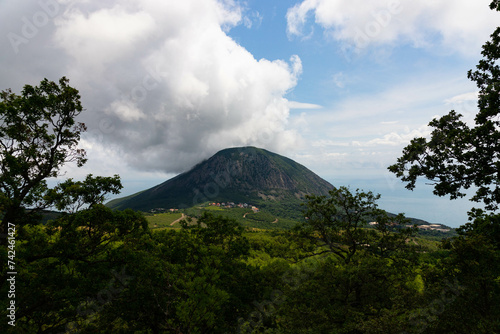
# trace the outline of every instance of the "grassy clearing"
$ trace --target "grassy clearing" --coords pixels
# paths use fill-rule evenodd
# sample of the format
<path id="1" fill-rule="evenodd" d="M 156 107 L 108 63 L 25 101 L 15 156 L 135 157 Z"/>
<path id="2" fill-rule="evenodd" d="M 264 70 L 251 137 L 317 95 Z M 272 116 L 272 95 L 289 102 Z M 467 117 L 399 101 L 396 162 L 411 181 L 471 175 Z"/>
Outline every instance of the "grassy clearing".
<path id="1" fill-rule="evenodd" d="M 167 228 L 174 227 L 178 227 L 180 226 L 178 222 L 171 226 L 171 224 L 182 217 L 182 213 L 161 213 L 159 214 L 151 215 L 146 217 L 150 229 Z"/>
<path id="2" fill-rule="evenodd" d="M 224 208 L 219 207 L 215 206 L 207 206 L 203 207 L 204 210 L 209 211 L 224 211 Z"/>

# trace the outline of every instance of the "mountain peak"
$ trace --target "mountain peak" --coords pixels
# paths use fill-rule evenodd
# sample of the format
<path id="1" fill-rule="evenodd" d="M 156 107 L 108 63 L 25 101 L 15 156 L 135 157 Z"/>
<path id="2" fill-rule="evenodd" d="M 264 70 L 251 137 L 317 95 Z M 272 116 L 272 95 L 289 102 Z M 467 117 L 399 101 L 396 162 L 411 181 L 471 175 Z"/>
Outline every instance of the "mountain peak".
<path id="1" fill-rule="evenodd" d="M 190 207 L 208 201 L 254 202 L 259 201 L 277 201 L 289 199 L 301 199 L 307 194 L 325 194 L 334 187 L 302 165 L 288 158 L 264 149 L 249 146 L 224 149 L 218 152 L 210 158 L 198 164 L 188 171 L 152 188 L 126 198 L 112 201 L 107 205 L 111 207 L 120 209 L 129 208 L 145 211 L 158 207 L 167 208 L 181 208 Z"/>

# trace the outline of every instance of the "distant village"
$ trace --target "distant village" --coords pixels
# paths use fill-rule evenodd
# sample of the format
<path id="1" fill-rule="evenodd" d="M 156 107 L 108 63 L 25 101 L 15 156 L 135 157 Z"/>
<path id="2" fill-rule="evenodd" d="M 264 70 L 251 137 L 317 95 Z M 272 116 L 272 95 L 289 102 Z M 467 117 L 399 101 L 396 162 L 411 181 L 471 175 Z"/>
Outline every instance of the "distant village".
<path id="1" fill-rule="evenodd" d="M 237 204 L 233 202 L 225 202 L 219 203 L 214 202 L 207 204 L 210 206 L 214 206 L 224 208 L 246 208 L 250 209 L 255 213 L 259 212 L 259 208 L 250 204 L 244 203 L 239 203 Z M 150 213 L 154 214 L 161 213 L 175 213 L 179 211 L 179 209 L 173 208 L 168 209 L 164 208 L 155 208 L 150 210 Z"/>
<path id="2" fill-rule="evenodd" d="M 428 225 L 417 225 L 417 228 L 428 231 L 436 231 L 446 233 L 446 232 L 450 232 L 450 229 L 445 228 L 444 229 L 442 225 L 438 224 L 430 224 Z M 373 226 L 379 224 L 376 222 L 370 222 L 369 225 Z M 407 227 L 411 227 L 413 225 L 407 225 Z"/>
<path id="3" fill-rule="evenodd" d="M 420 225 L 416 226 L 420 229 L 425 230 L 429 230 L 441 232 L 447 233 L 445 232 L 450 232 L 450 229 L 445 228 L 444 229 L 442 225 L 438 224 L 431 224 L 427 225 Z"/>
<path id="4" fill-rule="evenodd" d="M 209 206 L 213 206 L 225 208 L 237 208 L 235 207 L 242 208 L 251 208 L 254 213 L 259 212 L 259 209 L 256 207 L 252 205 L 245 203 L 240 203 L 236 204 L 233 202 L 224 202 L 220 203 L 212 202 L 214 203 L 209 203 Z"/>
<path id="5" fill-rule="evenodd" d="M 157 213 L 166 213 L 171 212 L 169 213 L 174 213 L 179 211 L 179 209 L 172 208 L 168 209 L 162 208 L 155 208 L 150 210 L 150 213 L 156 214 Z"/>

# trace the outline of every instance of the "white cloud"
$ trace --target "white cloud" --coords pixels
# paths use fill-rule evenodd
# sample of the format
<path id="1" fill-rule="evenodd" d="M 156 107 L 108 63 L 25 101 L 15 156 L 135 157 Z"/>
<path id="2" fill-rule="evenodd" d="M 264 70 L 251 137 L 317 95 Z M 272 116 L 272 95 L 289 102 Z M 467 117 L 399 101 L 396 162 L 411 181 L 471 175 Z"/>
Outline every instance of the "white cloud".
<path id="1" fill-rule="evenodd" d="M 372 147 L 381 145 L 396 146 L 400 147 L 405 146 L 413 139 L 419 137 L 425 137 L 429 136 L 431 132 L 429 127 L 425 125 L 411 131 L 407 130 L 402 133 L 395 132 L 391 132 L 382 136 L 382 137 L 372 139 L 368 141 L 363 143 L 359 143 L 360 146 Z"/>
<path id="2" fill-rule="evenodd" d="M 246 28 L 251 29 L 252 27 L 256 27 L 257 28 L 261 26 L 263 20 L 263 16 L 257 11 L 250 11 L 252 12 L 248 14 L 243 17 L 243 23 Z"/>
<path id="3" fill-rule="evenodd" d="M 320 109 L 323 107 L 321 106 L 316 104 L 306 103 L 294 101 L 288 101 L 288 104 L 287 104 L 290 109 Z"/>
<path id="4" fill-rule="evenodd" d="M 80 118 L 88 125 L 92 152 L 105 152 L 112 146 L 120 160 L 140 170 L 160 170 L 167 173 L 183 171 L 220 149 L 233 146 L 254 145 L 282 152 L 300 143 L 298 132 L 287 127 L 291 103 L 283 96 L 295 87 L 302 72 L 300 57 L 292 55 L 286 60 L 255 59 L 253 55 L 227 35 L 227 31 L 237 25 L 259 25 L 263 17 L 257 12 L 250 12 L 241 4 L 232 0 L 180 1 L 172 0 L 106 1 L 88 0 L 72 2 L 70 7 L 54 1 L 54 14 L 46 24 L 38 29 L 37 35 L 26 43 L 18 46 L 19 55 L 8 56 L 11 73 L 27 73 L 26 64 L 32 64 L 33 55 L 37 55 L 36 71 L 46 77 L 55 80 L 64 75 L 70 79 L 70 84 L 79 89 L 85 110 Z M 21 17 L 43 12 L 43 8 L 34 5 L 14 10 Z M 0 25 L 16 32 L 24 27 L 22 21 L 12 19 Z M 10 50 L 9 41 L 4 39 L 5 49 Z M 41 80 L 30 72 L 38 81 L 27 81 L 35 85 Z M 12 1 L 8 8 L 12 11 L 15 6 Z"/>
<path id="5" fill-rule="evenodd" d="M 314 22 L 325 30 L 326 34 L 334 39 L 354 46 L 359 50 L 368 46 L 385 43 L 408 42 L 417 47 L 433 47 L 437 44 L 443 46 L 443 49 L 456 51 L 466 54 L 476 54 L 482 44 L 498 24 L 499 14 L 489 9 L 490 0 L 462 0 L 453 2 L 442 0 L 411 1 L 407 0 L 374 0 L 370 1 L 358 0 L 304 0 L 287 11 L 287 31 L 289 35 L 302 37 L 310 33 L 311 28 L 310 17 L 314 17 Z M 437 33 L 439 37 L 439 41 L 433 41 L 433 36 Z"/>
<path id="6" fill-rule="evenodd" d="M 345 88 L 347 79 L 346 78 L 343 72 L 338 72 L 340 73 L 336 73 L 332 78 L 332 80 L 336 87 L 341 88 Z"/>
<path id="7" fill-rule="evenodd" d="M 470 101 L 477 101 L 478 97 L 478 92 L 469 92 L 467 93 L 461 94 L 454 96 L 451 98 L 445 100 L 446 103 L 449 104 L 458 104 Z"/>
<path id="8" fill-rule="evenodd" d="M 56 44 L 62 47 L 68 55 L 74 58 L 77 66 L 81 66 L 93 71 L 101 71 L 109 64 L 132 52 L 138 45 L 143 37 L 151 33 L 155 27 L 155 23 L 152 17 L 144 11 L 132 12 L 117 4 L 111 8 L 98 9 L 89 13 L 84 13 L 76 7 L 64 16 L 56 19 L 56 24 L 60 27 L 55 34 Z"/>
<path id="9" fill-rule="evenodd" d="M 341 184 L 339 180 L 358 180 L 363 177 L 385 178 L 388 172 L 387 167 L 396 162 L 403 149 L 414 137 L 428 137 L 431 130 L 427 125 L 436 115 L 440 116 L 449 112 L 450 106 L 444 102 L 456 92 L 470 91 L 475 85 L 465 78 L 458 79 L 444 73 L 424 73 L 400 81 L 379 91 L 357 92 L 342 96 L 333 104 L 320 109 L 313 109 L 299 115 L 293 115 L 290 120 L 293 125 L 298 118 L 297 125 L 303 137 L 307 139 L 306 143 L 291 154 L 297 161 L 313 168 L 320 175 L 337 184 Z M 453 98 L 454 101 L 472 97 L 465 96 Z"/>
<path id="10" fill-rule="evenodd" d="M 470 125 L 473 125 L 475 117 L 478 111 L 478 105 L 477 107 L 478 99 L 478 94 L 480 94 L 476 91 L 457 95 L 443 101 L 448 105 L 448 106 L 460 114 L 464 116 L 463 120 Z"/>
<path id="11" fill-rule="evenodd" d="M 114 114 L 124 121 L 129 122 L 137 121 L 146 117 L 146 115 L 132 103 L 129 101 L 113 101 L 109 107 L 106 111 L 109 114 Z"/>

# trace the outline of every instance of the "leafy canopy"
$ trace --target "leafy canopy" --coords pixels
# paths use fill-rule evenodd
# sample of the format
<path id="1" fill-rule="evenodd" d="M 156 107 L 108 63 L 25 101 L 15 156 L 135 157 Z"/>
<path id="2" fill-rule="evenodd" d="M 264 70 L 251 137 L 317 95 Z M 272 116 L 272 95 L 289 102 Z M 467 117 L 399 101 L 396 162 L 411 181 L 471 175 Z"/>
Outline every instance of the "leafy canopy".
<path id="1" fill-rule="evenodd" d="M 309 241 L 303 247 L 310 250 L 312 255 L 327 253 L 333 253 L 345 263 L 349 263 L 358 250 L 364 250 L 385 257 L 396 251 L 406 247 L 406 240 L 416 233 L 415 227 L 411 228 L 406 226 L 410 222 L 401 214 L 391 218 L 384 210 L 379 209 L 376 203 L 380 195 L 357 190 L 353 193 L 346 187 L 339 187 L 330 191 L 328 196 L 308 196 L 304 213 L 306 220 L 294 228 L 294 234 L 301 239 Z M 368 222 L 375 222 L 375 229 L 368 229 Z"/>
<path id="2" fill-rule="evenodd" d="M 82 133 L 87 130 L 85 124 L 75 121 L 83 110 L 78 90 L 70 86 L 68 78 L 62 77 L 58 83 L 45 79 L 37 86 L 25 85 L 20 95 L 13 93 L 10 89 L 0 92 L 0 212 L 1 216 L 0 233 L 4 232 L 9 224 L 22 225 L 37 221 L 37 213 L 43 209 L 54 207 L 60 210 L 72 209 L 74 211 L 88 205 L 92 205 L 102 202 L 106 193 L 117 193 L 122 188 L 118 175 L 111 178 L 88 176 L 84 182 L 76 182 L 70 179 L 50 190 L 45 182 L 48 178 L 60 176 L 60 170 L 66 163 L 73 162 L 80 168 L 86 162 L 85 151 L 77 147 Z"/>
<path id="3" fill-rule="evenodd" d="M 484 203 L 487 210 L 497 210 L 500 202 L 500 120 L 499 116 L 500 108 L 500 68 L 498 62 L 500 55 L 500 27 L 493 32 L 490 40 L 484 44 L 482 52 L 483 58 L 477 66 L 475 71 L 470 70 L 467 77 L 475 82 L 479 89 L 478 102 L 478 110 L 472 126 L 461 120 L 463 116 L 453 111 L 438 119 L 432 120 L 428 125 L 433 128 L 430 139 L 422 138 L 416 138 L 411 141 L 395 164 L 389 167 L 390 171 L 407 183 L 406 188 L 414 190 L 418 176 L 432 181 L 435 195 L 442 196 L 448 195 L 453 199 L 466 196 L 465 190 L 472 187 L 476 189 L 475 193 L 471 200 Z M 500 0 L 491 1 L 490 8 L 500 12 Z"/>

